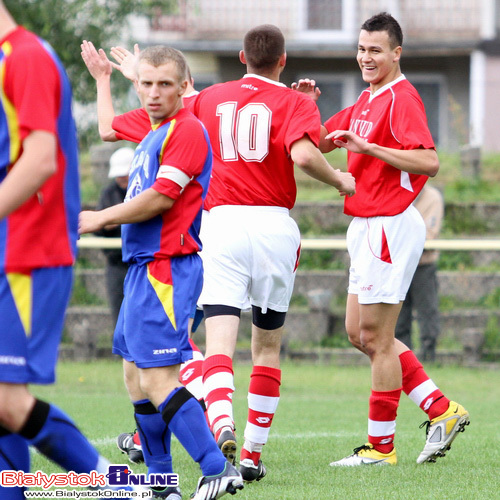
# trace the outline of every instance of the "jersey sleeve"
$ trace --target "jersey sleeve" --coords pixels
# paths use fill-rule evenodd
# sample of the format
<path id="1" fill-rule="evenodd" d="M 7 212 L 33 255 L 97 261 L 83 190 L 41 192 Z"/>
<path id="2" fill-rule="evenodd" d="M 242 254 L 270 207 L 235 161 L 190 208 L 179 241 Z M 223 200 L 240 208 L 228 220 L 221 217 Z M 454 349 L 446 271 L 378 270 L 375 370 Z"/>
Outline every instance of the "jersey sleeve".
<path id="1" fill-rule="evenodd" d="M 57 134 L 57 119 L 60 107 L 61 87 L 58 70 L 54 62 L 46 51 L 33 45 L 26 48 L 22 47 L 16 51 L 15 57 L 7 58 L 6 72 L 10 75 L 6 80 L 5 92 L 16 109 L 21 141 L 25 139 L 32 131 L 41 130 Z M 43 78 L 39 77 L 43 73 Z"/>
<path id="2" fill-rule="evenodd" d="M 289 153 L 294 142 L 306 136 L 318 147 L 320 138 L 321 126 L 321 121 L 319 109 L 314 101 L 308 97 L 298 93 L 299 98 L 293 114 L 289 124 L 285 140 L 285 147 Z"/>
<path id="3" fill-rule="evenodd" d="M 429 149 L 434 149 L 435 147 L 428 125 L 424 106 L 417 94 L 408 92 L 403 94 L 398 94 L 394 102 L 394 106 L 392 114 L 391 125 L 395 137 L 402 145 L 407 150 L 420 148 Z"/>
<path id="4" fill-rule="evenodd" d="M 350 120 L 352 112 L 353 107 L 352 106 L 342 110 L 331 117 L 327 120 L 324 124 L 329 133 L 330 133 L 336 130 L 349 130 L 350 124 Z"/>
<path id="5" fill-rule="evenodd" d="M 118 139 L 121 140 L 127 140 L 131 142 L 140 143 L 144 137 L 148 134 L 151 129 L 151 123 L 146 111 L 142 108 L 139 108 L 117 116 L 113 120 L 112 127 L 115 132 Z"/>
<path id="6" fill-rule="evenodd" d="M 206 159 L 208 151 L 208 144 L 204 134 L 203 127 L 200 122 L 193 117 L 193 119 L 175 122 L 174 129 L 169 137 L 160 162 L 160 166 L 156 180 L 152 187 L 155 190 L 175 200 L 179 197 L 185 187 L 191 180 L 202 172 Z"/>

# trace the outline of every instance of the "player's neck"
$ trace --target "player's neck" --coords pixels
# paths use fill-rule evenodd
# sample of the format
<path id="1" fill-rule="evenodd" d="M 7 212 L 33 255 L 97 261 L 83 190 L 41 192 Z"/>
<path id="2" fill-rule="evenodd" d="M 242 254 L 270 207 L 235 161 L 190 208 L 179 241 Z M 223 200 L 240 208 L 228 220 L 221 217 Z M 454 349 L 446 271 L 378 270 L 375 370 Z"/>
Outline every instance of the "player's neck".
<path id="1" fill-rule="evenodd" d="M 281 71 L 279 67 L 277 67 L 273 70 L 257 70 L 248 65 L 247 66 L 247 73 L 257 75 L 278 82 L 280 81 L 280 77 Z"/>
<path id="2" fill-rule="evenodd" d="M 0 6 L 0 39 L 5 38 L 9 33 L 13 31 L 17 28 L 17 24 L 12 17 L 5 7 Z"/>

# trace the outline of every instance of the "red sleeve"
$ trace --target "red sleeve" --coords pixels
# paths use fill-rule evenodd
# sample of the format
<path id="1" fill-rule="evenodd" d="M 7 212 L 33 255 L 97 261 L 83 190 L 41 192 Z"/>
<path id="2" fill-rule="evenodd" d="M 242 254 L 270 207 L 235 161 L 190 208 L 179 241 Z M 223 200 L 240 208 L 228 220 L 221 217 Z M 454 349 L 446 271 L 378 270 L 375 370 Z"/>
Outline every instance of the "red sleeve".
<path id="1" fill-rule="evenodd" d="M 350 130 L 350 120 L 353 106 L 346 108 L 329 118 L 324 124 L 329 133 L 338 130 Z"/>
<path id="2" fill-rule="evenodd" d="M 57 134 L 57 119 L 60 105 L 61 89 L 58 70 L 49 54 L 40 46 L 36 44 L 27 44 L 16 49 L 12 56 L 7 58 L 6 65 L 6 71 L 9 75 L 5 80 L 5 93 L 16 109 L 19 125 L 21 140 L 27 137 L 32 131 L 41 130 Z M 44 78 L 39 78 L 42 73 Z"/>
<path id="3" fill-rule="evenodd" d="M 144 137 L 148 134 L 151 129 L 151 123 L 146 111 L 142 108 L 139 108 L 117 116 L 113 119 L 112 126 L 113 129 L 116 133 L 117 138 L 121 140 L 127 140 L 136 143 L 140 143 Z"/>
<path id="4" fill-rule="evenodd" d="M 202 171 L 207 158 L 208 148 L 208 144 L 204 134 L 202 125 L 192 114 L 189 119 L 180 120 L 175 123 L 175 129 L 171 135 L 161 161 L 161 165 L 173 167 L 181 171 L 190 178 L 198 176 Z M 184 187 L 171 180 L 163 178 L 158 178 L 152 186 L 155 190 L 175 200 L 179 197 Z"/>
<path id="5" fill-rule="evenodd" d="M 320 140 L 321 123 L 320 112 L 315 102 L 307 96 L 298 93 L 299 98 L 288 127 L 284 145 L 289 153 L 293 143 L 307 135 L 317 148 Z"/>
<path id="6" fill-rule="evenodd" d="M 396 96 L 392 117 L 397 117 L 397 119 L 391 118 L 391 127 L 396 138 L 403 146 L 407 150 L 422 148 L 427 149 L 434 149 L 435 147 L 428 125 L 424 106 L 422 101 L 416 94 L 407 92 L 408 93 L 398 93 Z"/>

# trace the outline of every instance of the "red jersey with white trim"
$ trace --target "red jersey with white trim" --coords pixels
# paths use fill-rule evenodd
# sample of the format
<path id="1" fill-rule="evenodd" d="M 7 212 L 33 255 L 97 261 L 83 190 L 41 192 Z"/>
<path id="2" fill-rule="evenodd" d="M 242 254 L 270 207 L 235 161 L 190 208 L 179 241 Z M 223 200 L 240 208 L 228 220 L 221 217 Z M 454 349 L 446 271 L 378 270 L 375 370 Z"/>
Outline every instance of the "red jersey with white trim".
<path id="1" fill-rule="evenodd" d="M 72 114 L 72 92 L 68 78 L 56 54 L 46 42 L 22 27 L 18 27 L 0 41 L 0 183 L 11 173 L 23 152 L 22 143 L 33 131 L 44 131 L 55 135 L 57 147 L 57 170 L 40 188 L 36 194 L 32 196 L 0 222 L 0 271 L 11 272 L 29 270 L 44 267 L 67 266 L 72 265 L 75 258 L 80 201 L 78 163 L 78 146 L 76 128 Z"/>
<path id="2" fill-rule="evenodd" d="M 428 127 L 424 106 L 418 92 L 403 75 L 401 77 L 383 87 L 372 95 L 369 89 L 363 91 L 354 105 L 339 112 L 326 121 L 325 126 L 329 132 L 336 130 L 350 130 L 369 142 L 385 147 L 402 150 L 422 149 L 435 149 L 434 143 Z M 427 180 L 428 176 L 404 172 L 372 156 L 348 152 L 348 171 L 356 178 L 356 194 L 344 199 L 344 212 L 348 215 L 363 217 L 390 216 L 402 213 L 415 199 Z"/>
<path id="3" fill-rule="evenodd" d="M 144 137 L 148 134 L 151 129 L 151 124 L 149 116 L 144 108 L 139 108 L 117 116 L 113 120 L 112 127 L 116 134 L 117 139 L 122 140 L 127 140 L 136 143 L 140 143 Z M 193 98 L 197 96 L 199 92 L 194 91 L 187 95 L 183 96 L 183 102 L 184 108 L 190 111 L 194 102 Z"/>
<path id="4" fill-rule="evenodd" d="M 212 177 L 205 204 L 207 210 L 220 205 L 277 206 L 292 209 L 296 196 L 296 185 L 294 175 L 294 165 L 290 155 L 291 144 L 307 135 L 316 146 L 319 142 L 321 120 L 316 104 L 306 95 L 290 89 L 278 82 L 257 75 L 247 74 L 242 79 L 212 86 L 202 90 L 195 100 L 192 111 L 204 124 L 209 133 L 214 158 Z"/>

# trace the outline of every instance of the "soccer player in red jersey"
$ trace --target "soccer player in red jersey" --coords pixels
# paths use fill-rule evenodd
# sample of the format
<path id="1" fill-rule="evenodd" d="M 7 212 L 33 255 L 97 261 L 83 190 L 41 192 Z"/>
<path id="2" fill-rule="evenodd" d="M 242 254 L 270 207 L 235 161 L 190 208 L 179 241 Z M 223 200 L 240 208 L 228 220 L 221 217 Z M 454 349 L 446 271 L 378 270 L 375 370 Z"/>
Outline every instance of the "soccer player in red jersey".
<path id="1" fill-rule="evenodd" d="M 232 394 L 234 390 L 232 360 L 236 345 L 241 310 L 251 308 L 253 317 L 252 338 L 252 359 L 254 364 L 249 389 L 249 411 L 240 458 L 240 471 L 246 481 L 260 480 L 267 472 L 260 458 L 279 401 L 281 378 L 279 353 L 284 322 L 292 291 L 300 248 L 300 233 L 289 213 L 295 202 L 294 163 L 309 175 L 336 188 L 343 195 L 355 193 L 355 182 L 352 175 L 333 169 L 317 148 L 320 137 L 320 117 L 316 106 L 302 95 L 287 88 L 278 81 L 286 63 L 285 41 L 281 31 L 273 25 L 263 25 L 250 30 L 245 37 L 240 59 L 247 68 L 247 73 L 242 79 L 209 87 L 196 96 L 189 108 L 207 127 L 214 155 L 214 165 L 205 207 L 209 212 L 202 225 L 203 256 L 205 280 L 199 303 L 203 304 L 207 337 L 204 369 L 205 402 L 212 430 L 220 447 L 231 462 L 236 460 L 236 443 L 232 404 Z M 141 118 L 136 111 L 112 119 L 112 131 L 102 127 L 101 137 L 124 134 L 141 128 Z M 110 95 L 108 87 L 101 90 L 103 98 Z"/>
<path id="2" fill-rule="evenodd" d="M 283 35 L 276 26 L 264 25 L 250 30 L 245 36 L 240 58 L 248 72 L 242 79 L 213 86 L 200 92 L 191 109 L 207 127 L 214 152 L 214 168 L 205 207 L 210 213 L 202 227 L 203 257 L 205 272 L 205 282 L 199 303 L 203 304 L 207 339 L 204 366 L 205 403 L 213 432 L 222 450 L 231 461 L 235 459 L 236 445 L 232 407 L 233 379 L 232 359 L 235 351 L 241 309 L 252 308 L 252 355 L 253 367 L 248 394 L 248 415 L 240 457 L 240 470 L 246 481 L 261 479 L 267 472 L 260 458 L 263 446 L 267 442 L 271 424 L 279 402 L 281 378 L 279 357 L 283 327 L 292 292 L 300 245 L 300 233 L 289 213 L 295 202 L 296 188 L 293 163 L 310 175 L 335 187 L 344 194 L 354 192 L 354 180 L 351 175 L 336 171 L 329 165 L 316 147 L 318 143 L 318 111 L 300 94 L 286 87 L 278 81 L 287 61 Z"/>
<path id="3" fill-rule="evenodd" d="M 393 464 L 397 462 L 394 440 L 397 408 L 402 390 L 429 415 L 426 445 L 416 462 L 434 461 L 445 453 L 458 433 L 470 422 L 468 412 L 460 405 L 447 399 L 427 375 L 412 351 L 394 337 L 399 312 L 424 247 L 425 225 L 413 202 L 429 177 L 436 176 L 440 164 L 427 123 L 424 107 L 419 95 L 400 70 L 403 35 L 397 20 L 385 12 L 371 17 L 362 25 L 359 37 L 357 59 L 364 80 L 370 87 L 363 91 L 354 105 L 338 113 L 326 121 L 321 146 L 324 152 L 340 146 L 348 150 L 348 170 L 357 178 L 356 194 L 345 199 L 345 213 L 354 217 L 347 232 L 347 241 L 351 262 L 346 315 L 346 327 L 350 342 L 369 356 L 372 370 L 372 391 L 369 404 L 368 443 L 354 450 L 354 454 L 330 464 L 334 466 L 353 466 L 365 464 Z"/>

